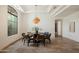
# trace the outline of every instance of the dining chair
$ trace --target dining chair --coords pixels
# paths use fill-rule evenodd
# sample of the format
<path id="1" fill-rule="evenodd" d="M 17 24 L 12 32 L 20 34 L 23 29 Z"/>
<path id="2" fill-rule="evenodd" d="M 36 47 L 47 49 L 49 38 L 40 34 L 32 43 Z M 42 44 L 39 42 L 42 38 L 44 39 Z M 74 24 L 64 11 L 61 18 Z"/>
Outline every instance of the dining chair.
<path id="1" fill-rule="evenodd" d="M 49 41 L 50 44 L 51 42 L 50 36 L 51 38 L 51 33 L 47 34 L 46 34 L 44 39 L 46 40 L 50 40 Z"/>
<path id="2" fill-rule="evenodd" d="M 25 44 L 26 38 L 26 37 L 25 33 L 22 33 L 22 40 L 23 44 Z"/>

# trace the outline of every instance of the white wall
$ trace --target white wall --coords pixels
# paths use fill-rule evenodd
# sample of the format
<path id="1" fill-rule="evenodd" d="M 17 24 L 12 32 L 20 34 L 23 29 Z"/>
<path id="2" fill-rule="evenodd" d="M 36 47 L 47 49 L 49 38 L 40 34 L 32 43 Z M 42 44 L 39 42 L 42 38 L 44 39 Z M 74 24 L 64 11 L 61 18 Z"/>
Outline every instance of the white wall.
<path id="1" fill-rule="evenodd" d="M 40 18 L 40 22 L 38 26 L 42 29 L 41 32 L 48 32 L 52 33 L 52 38 L 54 35 L 54 21 L 52 17 L 48 15 L 50 14 L 46 13 L 37 13 L 35 16 L 35 13 L 27 13 L 29 14 L 25 14 L 23 18 L 23 30 L 25 33 L 29 32 L 33 32 L 32 29 L 32 27 L 36 26 L 32 23 L 32 20 L 37 16 L 41 17 Z"/>
<path id="2" fill-rule="evenodd" d="M 73 13 L 73 14 L 68 16 L 63 19 L 63 25 L 62 23 L 63 27 L 63 36 L 71 39 L 79 42 L 79 12 L 77 12 Z M 69 24 L 72 22 L 75 21 L 75 32 L 69 32 Z"/>
<path id="3" fill-rule="evenodd" d="M 8 21 L 7 17 L 8 19 L 7 6 L 5 5 L 0 5 L 0 51 L 2 49 L 9 44 L 20 38 L 20 37 L 22 30 L 21 26 L 22 24 L 22 17 L 20 12 L 18 10 L 18 34 L 12 35 L 13 36 L 8 36 Z"/>

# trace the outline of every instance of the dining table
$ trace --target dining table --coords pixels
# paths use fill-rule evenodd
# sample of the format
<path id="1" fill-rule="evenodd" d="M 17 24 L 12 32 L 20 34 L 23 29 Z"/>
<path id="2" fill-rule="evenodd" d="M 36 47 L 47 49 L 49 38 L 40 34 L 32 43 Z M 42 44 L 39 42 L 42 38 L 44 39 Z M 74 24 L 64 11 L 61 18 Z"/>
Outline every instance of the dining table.
<path id="1" fill-rule="evenodd" d="M 44 47 L 46 43 L 45 44 L 46 39 L 48 39 L 50 44 L 51 40 L 50 39 L 51 34 L 47 34 L 43 32 L 34 33 L 30 32 L 28 32 L 28 34 L 30 38 L 28 42 L 28 47 L 29 45 L 29 44 L 31 41 L 38 46 L 39 46 L 40 43 L 43 43 Z"/>
<path id="2" fill-rule="evenodd" d="M 44 47 L 45 45 L 45 38 L 44 40 L 45 34 L 44 33 L 40 33 L 40 31 L 38 34 L 30 32 L 28 32 L 28 34 L 30 38 L 28 44 L 29 47 L 29 44 L 32 40 L 33 42 L 33 43 L 37 45 L 38 47 L 40 43 L 43 43 Z"/>

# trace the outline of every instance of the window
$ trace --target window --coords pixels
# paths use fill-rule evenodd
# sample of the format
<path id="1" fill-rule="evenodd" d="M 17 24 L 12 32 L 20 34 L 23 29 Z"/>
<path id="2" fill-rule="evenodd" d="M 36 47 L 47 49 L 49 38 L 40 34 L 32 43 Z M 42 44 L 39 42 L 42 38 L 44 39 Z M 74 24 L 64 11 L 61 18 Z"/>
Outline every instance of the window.
<path id="1" fill-rule="evenodd" d="M 17 13 L 15 9 L 9 6 L 8 7 L 8 36 L 10 36 L 18 33 L 18 20 Z"/>

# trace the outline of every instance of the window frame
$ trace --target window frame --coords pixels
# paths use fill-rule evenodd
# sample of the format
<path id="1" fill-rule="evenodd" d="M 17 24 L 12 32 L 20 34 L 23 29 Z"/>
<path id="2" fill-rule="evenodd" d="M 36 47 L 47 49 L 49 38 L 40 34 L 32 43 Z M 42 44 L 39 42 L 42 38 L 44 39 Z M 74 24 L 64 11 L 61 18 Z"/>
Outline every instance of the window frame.
<path id="1" fill-rule="evenodd" d="M 10 14 L 11 18 L 12 16 L 16 17 L 16 21 L 13 21 L 9 20 L 9 18 L 8 19 L 8 36 L 10 36 L 18 34 L 18 15 L 12 14 L 14 13 L 9 12 L 9 9 L 7 13 Z M 16 24 L 16 28 L 15 26 L 16 29 L 13 30 L 15 30 L 13 34 L 9 34 L 9 22 L 15 23 Z M 8 9 L 10 7 L 14 9 L 16 13 L 17 13 L 15 9 L 13 7 L 9 6 L 8 5 Z M 9 16 L 8 14 L 8 18 Z M 16 32 L 16 33 L 15 34 L 15 32 Z"/>

